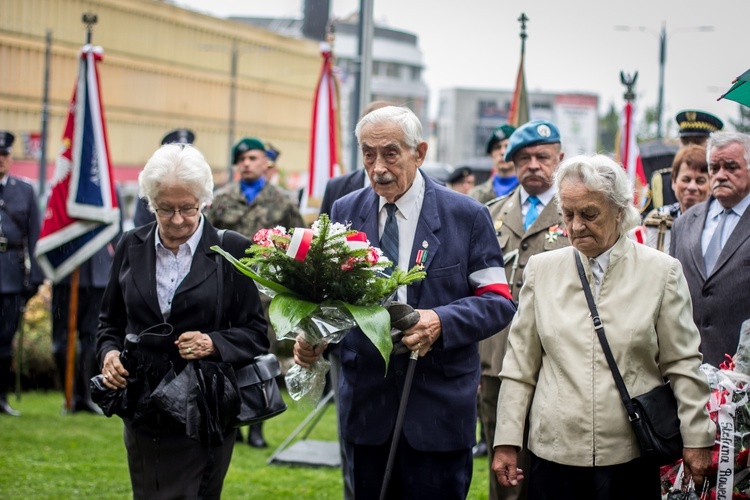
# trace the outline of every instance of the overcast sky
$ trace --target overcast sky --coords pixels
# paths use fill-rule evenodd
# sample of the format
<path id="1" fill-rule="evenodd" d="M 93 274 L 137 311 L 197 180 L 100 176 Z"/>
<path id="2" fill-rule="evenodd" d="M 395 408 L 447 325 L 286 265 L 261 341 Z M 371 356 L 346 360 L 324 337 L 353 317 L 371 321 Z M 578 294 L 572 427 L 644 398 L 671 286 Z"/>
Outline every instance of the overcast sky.
<path id="1" fill-rule="evenodd" d="M 693 0 L 543 0 L 511 2 L 507 0 L 374 0 L 375 23 L 417 34 L 426 70 L 424 77 L 431 90 L 431 109 L 435 111 L 439 89 L 454 87 L 513 90 L 520 57 L 519 17 L 522 11 L 527 14 L 526 77 L 528 91 L 598 93 L 602 113 L 612 103 L 621 109 L 625 87 L 620 83 L 619 72 L 638 72 L 637 103 L 640 110 L 657 104 L 659 71 L 659 32 L 664 21 L 667 32 L 664 114 L 671 122 L 671 136 L 675 136 L 674 114 L 688 107 L 713 112 L 725 121 L 738 118 L 738 105 L 730 100 L 715 100 L 731 86 L 731 81 L 750 67 L 750 59 L 747 55 L 747 32 L 750 21 L 750 0 L 697 1 Z M 175 4 L 220 17 L 233 15 L 301 17 L 303 0 L 174 0 Z M 331 0 L 333 16 L 342 17 L 358 10 L 359 0 Z M 615 25 L 631 26 L 633 31 L 615 31 Z M 714 31 L 702 32 L 694 30 L 699 26 L 712 26 Z"/>

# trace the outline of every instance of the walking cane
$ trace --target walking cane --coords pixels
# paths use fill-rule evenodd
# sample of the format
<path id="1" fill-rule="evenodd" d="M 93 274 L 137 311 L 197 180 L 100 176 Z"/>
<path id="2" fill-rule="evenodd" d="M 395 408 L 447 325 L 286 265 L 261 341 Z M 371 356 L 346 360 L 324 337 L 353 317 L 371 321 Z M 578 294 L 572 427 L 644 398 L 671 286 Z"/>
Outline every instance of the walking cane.
<path id="1" fill-rule="evenodd" d="M 411 351 L 395 425 L 394 431 L 380 494 L 380 500 L 385 500 L 392 473 L 406 409 L 419 353 L 418 351 Z M 392 330 L 391 335 L 394 346 L 393 354 L 400 354 L 404 352 L 405 346 L 400 342 L 403 337 L 403 332 L 413 326 L 419 321 L 420 315 L 410 305 L 393 301 L 388 308 L 391 319 Z"/>
<path id="2" fill-rule="evenodd" d="M 382 486 L 380 494 L 380 500 L 385 500 L 387 496 L 387 492 L 391 477 L 403 423 L 404 417 L 412 383 L 419 351 L 411 351 L 408 366 L 396 421 L 391 445 L 387 462 Z"/>

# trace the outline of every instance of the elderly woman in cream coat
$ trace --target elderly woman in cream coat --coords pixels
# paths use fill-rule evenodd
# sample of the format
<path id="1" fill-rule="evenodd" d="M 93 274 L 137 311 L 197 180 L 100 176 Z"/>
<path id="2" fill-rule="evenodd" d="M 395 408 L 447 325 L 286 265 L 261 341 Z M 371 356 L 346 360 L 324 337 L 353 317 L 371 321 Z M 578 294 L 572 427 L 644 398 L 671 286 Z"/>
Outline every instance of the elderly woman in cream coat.
<path id="1" fill-rule="evenodd" d="M 512 324 L 502 370 L 492 468 L 502 485 L 516 485 L 525 475 L 516 465 L 516 452 L 523 444 L 524 427 L 528 419 L 529 431 L 528 448 L 533 456 L 529 474 L 529 498 L 660 499 L 659 468 L 640 457 L 639 447 L 589 315 L 589 310 L 575 263 L 574 252 L 580 252 L 587 277 L 615 359 L 630 394 L 635 396 L 652 390 L 669 378 L 677 400 L 684 448 L 685 473 L 700 485 L 710 461 L 716 430 L 705 409 L 710 392 L 701 371 L 700 337 L 693 322 L 690 294 L 679 262 L 667 255 L 630 240 L 625 234 L 640 221 L 633 202 L 632 190 L 622 167 L 603 155 L 573 157 L 560 165 L 555 176 L 558 201 L 572 246 L 532 257 L 527 265 L 517 313 Z"/>

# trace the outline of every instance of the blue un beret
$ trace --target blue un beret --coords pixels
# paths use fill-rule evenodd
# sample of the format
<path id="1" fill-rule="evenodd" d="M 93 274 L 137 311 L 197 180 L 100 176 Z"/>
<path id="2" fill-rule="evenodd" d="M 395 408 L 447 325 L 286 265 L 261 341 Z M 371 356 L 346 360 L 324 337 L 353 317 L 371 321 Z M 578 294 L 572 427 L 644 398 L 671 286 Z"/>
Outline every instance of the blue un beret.
<path id="1" fill-rule="evenodd" d="M 553 123 L 545 120 L 533 120 L 520 127 L 511 135 L 506 153 L 504 158 L 506 162 L 512 161 L 514 155 L 522 149 L 526 147 L 547 144 L 561 143 L 561 138 L 559 130 Z"/>

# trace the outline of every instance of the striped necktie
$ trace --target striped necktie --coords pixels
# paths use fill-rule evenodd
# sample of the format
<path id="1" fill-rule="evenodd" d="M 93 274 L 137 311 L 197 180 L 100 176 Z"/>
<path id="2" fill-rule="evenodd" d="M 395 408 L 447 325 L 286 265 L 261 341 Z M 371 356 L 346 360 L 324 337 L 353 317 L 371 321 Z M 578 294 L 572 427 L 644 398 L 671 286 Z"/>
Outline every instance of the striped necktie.
<path id="1" fill-rule="evenodd" d="M 394 266 L 398 265 L 399 257 L 399 239 L 398 224 L 396 216 L 397 205 L 388 202 L 385 206 L 387 212 L 387 216 L 383 232 L 380 241 L 380 247 L 386 257 L 395 264 Z M 392 271 L 392 268 L 388 268 L 386 271 L 389 275 Z"/>

